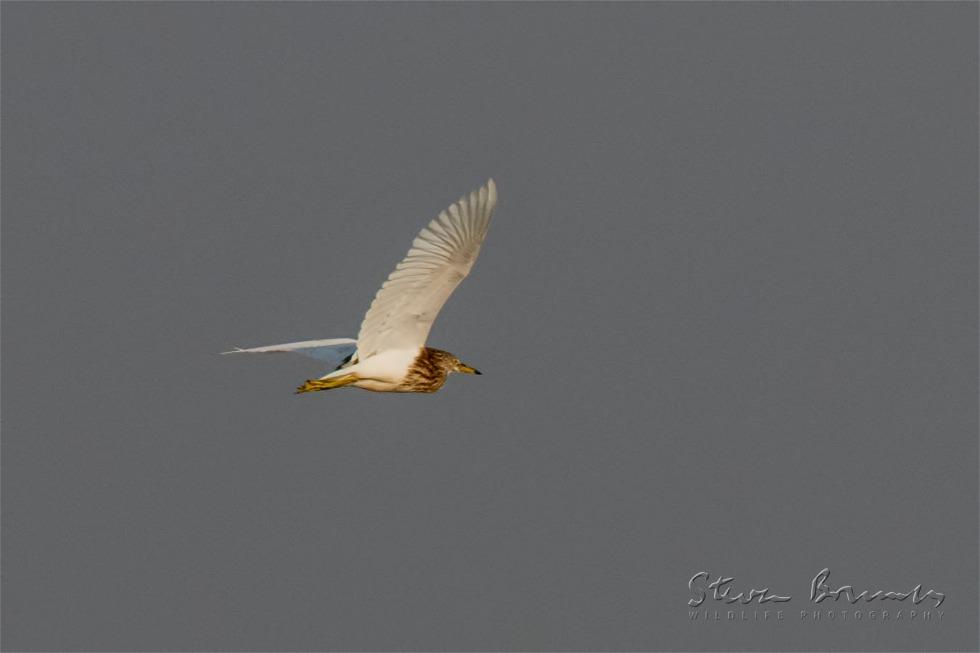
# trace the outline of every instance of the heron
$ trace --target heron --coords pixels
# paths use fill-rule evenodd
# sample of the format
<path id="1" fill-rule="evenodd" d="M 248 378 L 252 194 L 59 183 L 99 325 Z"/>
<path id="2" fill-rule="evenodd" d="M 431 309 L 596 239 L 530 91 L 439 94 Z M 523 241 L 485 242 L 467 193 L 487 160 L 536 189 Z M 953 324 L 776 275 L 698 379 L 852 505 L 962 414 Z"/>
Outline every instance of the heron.
<path id="1" fill-rule="evenodd" d="M 487 233 L 497 199 L 497 188 L 492 178 L 482 187 L 464 196 L 441 212 L 421 230 L 404 259 L 394 269 L 380 288 L 363 319 L 357 338 L 335 338 L 235 349 L 222 354 L 296 353 L 325 362 L 330 370 L 324 376 L 306 381 L 295 390 L 297 394 L 347 387 L 354 387 L 377 392 L 434 393 L 444 385 L 450 373 L 481 374 L 477 369 L 463 362 L 453 353 L 425 346 L 434 321 L 445 303 L 473 267 Z"/>

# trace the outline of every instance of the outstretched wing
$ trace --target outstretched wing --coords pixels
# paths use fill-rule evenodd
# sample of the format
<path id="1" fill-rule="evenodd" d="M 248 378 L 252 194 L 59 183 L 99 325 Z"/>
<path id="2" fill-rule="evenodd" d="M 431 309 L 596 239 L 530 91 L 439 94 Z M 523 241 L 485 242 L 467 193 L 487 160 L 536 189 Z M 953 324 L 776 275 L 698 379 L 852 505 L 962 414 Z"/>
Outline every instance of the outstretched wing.
<path id="1" fill-rule="evenodd" d="M 396 349 L 417 349 L 424 345 L 432 325 L 443 305 L 458 285 L 470 272 L 487 232 L 497 197 L 495 184 L 491 178 L 482 188 L 464 197 L 437 216 L 419 233 L 407 255 L 391 274 L 378 292 L 362 323 L 358 337 L 358 356 L 363 360 L 383 350 Z"/>
<path id="2" fill-rule="evenodd" d="M 252 353 L 279 353 L 283 352 L 299 354 L 325 362 L 331 370 L 336 369 L 354 355 L 357 345 L 355 340 L 348 338 L 335 338 L 337 339 L 314 340 L 257 347 L 245 349 L 239 348 L 224 352 L 221 354 Z"/>

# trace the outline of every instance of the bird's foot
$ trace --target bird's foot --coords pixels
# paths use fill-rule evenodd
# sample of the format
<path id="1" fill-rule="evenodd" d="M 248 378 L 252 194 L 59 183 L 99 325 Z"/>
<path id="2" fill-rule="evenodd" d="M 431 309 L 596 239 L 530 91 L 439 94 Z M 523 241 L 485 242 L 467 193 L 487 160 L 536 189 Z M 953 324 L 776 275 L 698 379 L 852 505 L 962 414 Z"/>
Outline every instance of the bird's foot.
<path id="1" fill-rule="evenodd" d="M 358 379 L 352 374 L 328 379 L 312 379 L 305 381 L 303 385 L 297 388 L 296 394 L 311 392 L 321 391 L 345 386 L 350 384 Z"/>

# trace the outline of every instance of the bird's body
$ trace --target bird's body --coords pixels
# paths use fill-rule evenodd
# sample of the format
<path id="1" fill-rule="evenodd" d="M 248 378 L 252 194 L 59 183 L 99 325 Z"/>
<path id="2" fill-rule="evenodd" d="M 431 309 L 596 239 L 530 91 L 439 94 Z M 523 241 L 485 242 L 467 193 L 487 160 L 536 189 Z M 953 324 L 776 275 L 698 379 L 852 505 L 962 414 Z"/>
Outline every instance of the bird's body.
<path id="1" fill-rule="evenodd" d="M 305 392 L 321 390 L 348 385 L 377 392 L 405 392 L 431 393 L 441 389 L 451 371 L 460 371 L 479 374 L 481 373 L 466 366 L 450 353 L 424 346 L 419 352 L 401 350 L 387 351 L 352 366 L 340 368 L 319 379 L 307 381 L 297 392 Z"/>
<path id="2" fill-rule="evenodd" d="M 357 340 L 347 338 L 308 341 L 234 350 L 226 353 L 258 353 L 293 352 L 323 360 L 331 365 L 331 371 L 323 377 L 306 381 L 296 392 L 302 393 L 348 386 L 379 392 L 413 392 L 430 393 L 440 390 L 450 372 L 481 374 L 450 353 L 425 346 L 425 340 L 441 307 L 473 266 L 485 237 L 496 201 L 496 189 L 492 179 L 486 185 L 443 211 L 422 230 L 405 258 L 390 275 L 377 294 L 363 321 Z"/>

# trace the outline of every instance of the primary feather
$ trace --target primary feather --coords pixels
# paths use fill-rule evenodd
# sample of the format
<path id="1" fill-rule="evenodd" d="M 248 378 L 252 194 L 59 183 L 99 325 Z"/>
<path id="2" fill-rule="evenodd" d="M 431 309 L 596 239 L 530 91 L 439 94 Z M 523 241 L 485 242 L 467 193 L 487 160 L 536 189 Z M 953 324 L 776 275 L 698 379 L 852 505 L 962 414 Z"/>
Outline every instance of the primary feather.
<path id="1" fill-rule="evenodd" d="M 480 189 L 464 197 L 434 218 L 416 237 L 407 255 L 396 267 L 377 293 L 362 323 L 358 337 L 358 351 L 361 361 L 387 349 L 418 349 L 424 345 L 433 323 L 444 304 L 458 285 L 469 273 L 478 255 L 488 229 L 497 198 L 496 188 L 492 179 Z"/>

